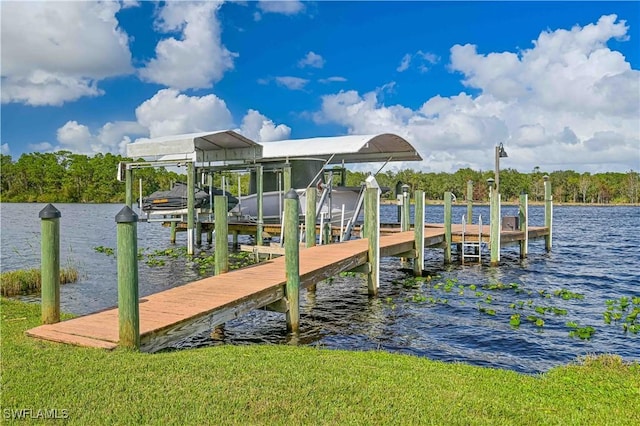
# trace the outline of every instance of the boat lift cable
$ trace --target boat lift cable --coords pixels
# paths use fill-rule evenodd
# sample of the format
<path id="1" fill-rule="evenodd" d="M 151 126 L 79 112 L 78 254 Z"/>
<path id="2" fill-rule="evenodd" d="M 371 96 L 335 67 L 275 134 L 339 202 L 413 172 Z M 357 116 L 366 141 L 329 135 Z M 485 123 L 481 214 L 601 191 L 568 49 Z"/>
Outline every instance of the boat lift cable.
<path id="1" fill-rule="evenodd" d="M 376 177 L 386 166 L 393 158 L 392 156 L 388 158 L 380 168 L 373 176 Z"/>
<path id="2" fill-rule="evenodd" d="M 361 211 L 364 199 L 365 189 L 365 185 L 361 185 L 360 194 L 359 193 L 357 204 L 352 216 L 348 221 L 344 231 L 341 237 L 341 241 L 344 241 L 350 239 L 352 230 L 355 223 Z"/>

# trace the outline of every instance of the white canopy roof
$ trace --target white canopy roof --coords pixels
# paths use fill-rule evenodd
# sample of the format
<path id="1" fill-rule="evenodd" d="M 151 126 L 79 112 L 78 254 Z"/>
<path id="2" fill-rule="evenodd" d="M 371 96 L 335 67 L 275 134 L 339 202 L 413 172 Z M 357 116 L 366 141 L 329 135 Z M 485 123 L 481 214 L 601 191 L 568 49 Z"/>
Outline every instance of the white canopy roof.
<path id="1" fill-rule="evenodd" d="M 262 156 L 262 146 L 247 138 L 231 130 L 215 131 L 170 136 L 148 139 L 127 145 L 127 156 L 136 159 L 141 157 L 150 160 L 160 161 L 189 160 L 199 162 L 233 161 L 240 160 L 256 160 Z"/>
<path id="2" fill-rule="evenodd" d="M 387 133 L 375 135 L 353 135 L 333 137 L 322 137 L 306 139 L 290 140 L 263 143 L 263 152 L 262 161 L 276 161 L 299 158 L 315 158 L 327 160 L 335 153 L 330 163 L 348 163 L 389 161 L 421 161 L 422 157 L 409 142 L 397 135 Z"/>
<path id="3" fill-rule="evenodd" d="M 266 142 L 259 144 L 231 130 L 167 136 L 135 142 L 127 145 L 127 156 L 136 159 L 141 157 L 150 161 L 179 161 L 183 160 L 199 162 L 241 161 L 248 162 L 274 162 L 306 158 L 320 159 L 326 161 L 333 156 L 329 164 L 389 161 L 421 161 L 422 157 L 408 141 L 397 135 L 388 133 L 373 135 L 352 135 Z"/>

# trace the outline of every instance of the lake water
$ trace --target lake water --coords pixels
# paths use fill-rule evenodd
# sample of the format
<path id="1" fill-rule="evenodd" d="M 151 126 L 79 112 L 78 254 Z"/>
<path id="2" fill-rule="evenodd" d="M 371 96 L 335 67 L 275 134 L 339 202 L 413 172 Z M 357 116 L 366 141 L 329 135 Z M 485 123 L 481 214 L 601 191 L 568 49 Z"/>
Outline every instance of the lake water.
<path id="1" fill-rule="evenodd" d="M 223 338 L 213 340 L 209 334 L 198 335 L 180 344 L 180 348 L 220 344 L 302 344 L 335 349 L 386 351 L 533 373 L 573 361 L 582 354 L 615 353 L 628 360 L 640 360 L 640 334 L 624 333 L 621 322 L 605 324 L 603 314 L 607 308 L 606 301 L 640 296 L 640 207 L 598 207 L 554 206 L 553 251 L 546 254 L 543 240 L 530 242 L 528 259 L 520 261 L 517 247 L 503 248 L 500 268 L 487 267 L 489 255 L 484 249 L 484 266 L 443 265 L 442 249 L 427 249 L 425 270 L 433 278 L 412 288 L 405 286 L 412 274 L 396 258 L 382 259 L 379 297 L 368 297 L 365 278 L 361 276 L 338 277 L 318 284 L 316 294 L 301 292 L 301 333 L 296 336 L 287 333 L 283 315 L 264 311 L 253 312 L 226 324 Z M 116 257 L 96 252 L 95 246 L 116 248 L 116 215 L 123 206 L 108 204 L 55 204 L 61 212 L 61 262 L 76 267 L 82 273 L 79 282 L 61 286 L 61 304 L 64 311 L 80 315 L 117 305 Z M 38 214 L 45 204 L 3 204 L 1 208 L 1 271 L 40 267 L 40 221 Z M 151 266 L 142 260 L 139 265 L 139 287 L 141 297 L 201 278 L 196 267 L 183 258 L 167 258 L 163 266 Z M 138 226 L 138 246 L 147 252 L 174 247 L 169 242 L 170 231 L 159 224 L 140 222 Z M 589 341 L 569 336 L 568 321 L 593 327 L 595 332 Z M 443 206 L 427 206 L 427 223 L 443 222 Z M 544 213 L 542 206 L 530 206 L 530 225 L 542 226 Z M 382 206 L 383 221 L 395 221 L 396 206 Z M 488 289 L 482 287 L 496 283 L 517 284 L 517 289 Z M 563 290 L 582 295 L 581 299 L 564 299 L 554 294 Z M 453 206 L 454 221 L 459 222 L 466 210 L 465 206 Z M 488 223 L 488 207 L 475 207 L 474 223 L 480 213 Z M 566 310 L 566 315 L 536 312 L 536 308 Z M 517 207 L 503 206 L 502 215 L 517 215 Z M 519 327 L 510 326 L 510 318 L 519 313 L 522 321 Z M 186 245 L 186 233 L 179 233 L 176 247 Z M 542 327 L 525 318 L 534 316 L 544 320 Z M 28 301 L 38 301 L 39 297 L 21 297 Z"/>

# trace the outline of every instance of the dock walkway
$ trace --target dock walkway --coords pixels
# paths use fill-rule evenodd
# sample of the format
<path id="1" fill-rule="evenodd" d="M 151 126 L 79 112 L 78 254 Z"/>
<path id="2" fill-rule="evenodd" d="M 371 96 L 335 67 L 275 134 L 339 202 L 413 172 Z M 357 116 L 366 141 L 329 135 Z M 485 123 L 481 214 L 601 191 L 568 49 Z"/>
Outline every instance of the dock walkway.
<path id="1" fill-rule="evenodd" d="M 255 309 L 271 305 L 277 310 L 278 304 L 282 305 L 286 282 L 284 256 L 238 270 L 200 280 L 141 298 L 139 302 L 140 332 L 140 346 L 143 351 L 154 352 L 167 346 L 169 342 L 177 342 L 190 335 L 206 331 Z M 118 346 L 118 308 L 114 308 L 53 324 L 43 325 L 26 331 L 28 336 L 45 340 L 96 348 L 113 349 Z M 367 263 L 368 240 L 357 239 L 339 243 L 312 247 L 300 251 L 300 285 L 305 288 L 345 271 L 352 270 Z M 380 236 L 380 257 L 397 256 L 414 250 L 414 231 L 407 231 Z M 428 225 L 425 229 L 425 247 L 436 247 L 444 244 L 444 227 Z M 548 233 L 548 228 L 529 227 L 529 239 L 539 238 Z M 523 232 L 502 232 L 506 240 L 521 240 L 525 236 Z M 460 237 L 461 225 L 453 225 L 453 244 Z M 467 229 L 470 235 L 478 230 Z"/>

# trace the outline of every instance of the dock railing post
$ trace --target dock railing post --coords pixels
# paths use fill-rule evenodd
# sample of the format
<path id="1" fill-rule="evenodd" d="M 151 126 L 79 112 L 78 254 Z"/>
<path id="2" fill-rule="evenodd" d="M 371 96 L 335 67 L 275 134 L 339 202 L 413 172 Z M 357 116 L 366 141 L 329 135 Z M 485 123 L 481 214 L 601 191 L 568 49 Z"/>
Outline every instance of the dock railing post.
<path id="1" fill-rule="evenodd" d="M 414 274 L 421 277 L 424 265 L 424 233 L 425 211 L 425 193 L 421 190 L 415 190 L 414 231 L 416 256 L 414 260 Z"/>
<path id="2" fill-rule="evenodd" d="M 300 279 L 299 272 L 300 268 L 299 263 L 299 199 L 298 195 L 294 189 L 290 189 L 286 194 L 284 198 L 284 211 L 285 243 L 286 292 L 285 291 L 288 304 L 288 308 L 286 316 L 287 326 L 287 330 L 291 332 L 299 332 L 299 289 Z"/>
<path id="3" fill-rule="evenodd" d="M 368 240 L 368 260 L 369 264 L 368 281 L 368 291 L 369 295 L 377 295 L 379 286 L 380 250 L 379 237 L 380 239 L 380 219 L 379 215 L 380 205 L 380 189 L 378 184 L 373 176 L 369 176 L 366 180 L 364 215 L 364 235 Z"/>
<path id="4" fill-rule="evenodd" d="M 219 275 L 228 272 L 229 268 L 228 255 L 228 231 L 227 208 L 228 203 L 227 196 L 223 195 L 216 195 L 214 199 L 215 231 L 215 275 Z"/>
<path id="5" fill-rule="evenodd" d="M 490 255 L 491 259 L 490 262 L 491 266 L 498 266 L 500 259 L 500 226 L 501 228 L 500 219 L 500 195 L 496 188 L 490 188 L 490 197 L 491 201 L 490 210 Z"/>
<path id="6" fill-rule="evenodd" d="M 115 217 L 117 225 L 117 259 L 118 293 L 119 331 L 119 346 L 138 350 L 140 345 L 138 290 L 137 227 L 138 215 L 129 207 L 125 205 Z"/>
<path id="7" fill-rule="evenodd" d="M 468 179 L 467 184 L 467 191 L 466 195 L 467 207 L 467 224 L 472 224 L 472 220 L 473 200 L 473 181 Z"/>
<path id="8" fill-rule="evenodd" d="M 263 245 L 263 227 L 264 223 L 263 196 L 263 166 L 259 164 L 256 168 L 256 190 L 257 212 L 258 216 L 257 220 L 256 233 L 256 243 L 259 247 Z"/>
<path id="9" fill-rule="evenodd" d="M 543 177 L 544 181 L 545 205 L 545 225 L 548 229 L 548 234 L 545 238 L 545 248 L 547 252 L 550 252 L 552 248 L 552 238 L 553 216 L 553 210 L 551 184 L 548 174 Z"/>
<path id="10" fill-rule="evenodd" d="M 195 184 L 194 165 L 191 161 L 187 163 L 187 255 L 194 255 L 194 227 L 195 219 L 194 221 L 195 195 Z"/>
<path id="11" fill-rule="evenodd" d="M 62 213 L 51 204 L 48 204 L 38 213 L 41 220 L 41 319 L 43 324 L 52 324 L 60 321 L 60 219 Z"/>
<path id="12" fill-rule="evenodd" d="M 528 194 L 523 191 L 520 195 L 519 202 L 519 225 L 520 231 L 524 231 L 524 236 L 520 243 L 520 258 L 525 259 L 528 254 Z"/>
<path id="13" fill-rule="evenodd" d="M 452 240 L 452 193 L 448 191 L 444 193 L 444 219 L 445 237 L 444 260 L 444 264 L 450 264 L 452 256 L 451 252 Z"/>

